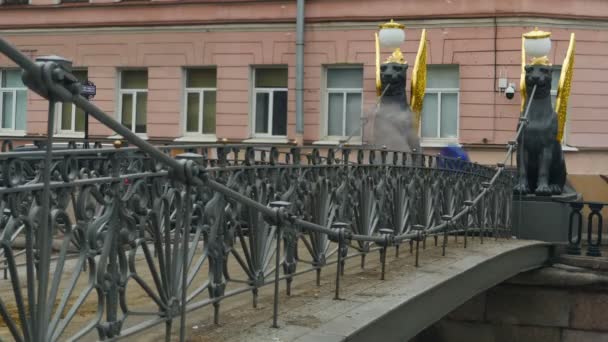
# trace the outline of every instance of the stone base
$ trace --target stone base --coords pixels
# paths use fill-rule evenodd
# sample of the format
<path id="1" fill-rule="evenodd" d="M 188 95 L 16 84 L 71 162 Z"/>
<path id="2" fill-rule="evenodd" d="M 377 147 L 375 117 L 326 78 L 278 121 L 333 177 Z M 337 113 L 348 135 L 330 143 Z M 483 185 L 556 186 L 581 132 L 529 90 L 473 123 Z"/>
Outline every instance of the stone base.
<path id="1" fill-rule="evenodd" d="M 527 239 L 551 242 L 567 242 L 568 237 L 569 217 L 571 210 L 569 204 L 563 202 L 580 201 L 582 198 L 581 194 L 572 191 L 563 195 L 547 197 L 536 196 L 534 195 L 522 196 L 514 195 L 513 200 L 512 220 L 514 235 L 521 239 Z"/>
<path id="2" fill-rule="evenodd" d="M 592 269 L 573 268 L 568 266 L 557 265 L 523 273 L 493 288 L 474 297 L 420 334 L 409 342 L 458 342 L 462 341 L 491 342 L 515 341 L 523 342 L 608 342 L 608 324 L 604 316 L 608 309 L 608 290 L 605 272 Z"/>

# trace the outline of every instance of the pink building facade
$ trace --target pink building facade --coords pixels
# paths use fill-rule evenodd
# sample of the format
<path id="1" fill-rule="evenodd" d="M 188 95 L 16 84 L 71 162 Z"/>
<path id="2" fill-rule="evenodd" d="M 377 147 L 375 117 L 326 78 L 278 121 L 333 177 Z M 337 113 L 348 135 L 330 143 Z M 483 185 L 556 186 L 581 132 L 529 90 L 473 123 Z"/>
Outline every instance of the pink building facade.
<path id="1" fill-rule="evenodd" d="M 499 78 L 519 86 L 521 50 L 521 34 L 537 27 L 553 33 L 550 60 L 557 68 L 564 59 L 571 31 L 576 34 L 575 71 L 565 140 L 569 174 L 608 174 L 608 1 L 579 0 L 495 1 L 438 0 L 416 1 L 308 0 L 305 6 L 303 132 L 296 132 L 296 49 L 296 1 L 197 0 L 117 1 L 98 0 L 61 2 L 54 0 L 5 0 L 0 7 L 0 34 L 30 56 L 59 55 L 73 61 L 74 69 L 97 85 L 95 104 L 149 140 L 161 142 L 215 142 L 225 139 L 236 142 L 334 144 L 354 132 L 359 136 L 356 121 L 372 112 L 375 102 L 374 34 L 378 24 L 392 18 L 406 25 L 407 38 L 402 50 L 412 69 L 422 29 L 427 29 L 429 79 L 421 132 L 426 153 L 451 142 L 462 144 L 476 161 L 493 164 L 504 156 L 505 144 L 514 136 L 520 105 L 519 93 L 509 101 L 499 87 Z M 0 58 L 3 97 L 0 136 L 26 139 L 46 134 L 47 102 L 24 88 L 14 74 L 14 65 L 4 57 Z M 57 134 L 66 137 L 82 137 L 82 115 L 68 104 L 58 106 Z M 94 138 L 113 139 L 113 132 L 91 119 L 89 132 Z"/>

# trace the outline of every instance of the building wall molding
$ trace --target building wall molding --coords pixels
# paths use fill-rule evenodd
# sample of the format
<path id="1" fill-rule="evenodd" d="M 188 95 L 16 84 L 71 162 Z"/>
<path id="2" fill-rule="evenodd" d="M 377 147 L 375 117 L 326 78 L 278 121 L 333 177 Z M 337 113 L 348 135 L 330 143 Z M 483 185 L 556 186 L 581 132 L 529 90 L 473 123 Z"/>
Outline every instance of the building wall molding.
<path id="1" fill-rule="evenodd" d="M 108 33 L 142 34 L 182 32 L 273 32 L 295 32 L 296 27 L 295 23 L 245 23 L 225 24 L 179 25 L 122 26 L 102 27 L 87 27 L 57 28 L 50 31 L 46 28 L 12 29 L 0 29 L 0 35 L 60 35 L 97 33 L 101 32 Z M 407 28 L 416 29 L 486 27 L 511 27 L 532 26 L 577 29 L 584 29 L 603 30 L 608 29 L 608 21 L 604 20 L 572 19 L 531 17 L 501 17 L 497 18 L 473 18 L 402 20 L 401 23 L 405 24 Z M 306 24 L 306 31 L 331 31 L 354 30 L 376 30 L 379 22 L 361 21 L 351 21 L 349 22 L 334 22 L 312 23 Z"/>

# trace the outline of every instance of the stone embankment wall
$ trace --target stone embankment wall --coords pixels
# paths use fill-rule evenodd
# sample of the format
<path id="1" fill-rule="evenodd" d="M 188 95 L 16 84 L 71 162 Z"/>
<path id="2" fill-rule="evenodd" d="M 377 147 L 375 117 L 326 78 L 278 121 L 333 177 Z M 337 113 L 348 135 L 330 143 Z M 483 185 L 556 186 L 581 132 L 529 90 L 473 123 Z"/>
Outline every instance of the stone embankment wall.
<path id="1" fill-rule="evenodd" d="M 608 320 L 605 315 L 608 311 L 608 274 L 600 262 L 590 261 L 585 262 L 581 259 L 578 265 L 583 267 L 576 267 L 559 264 L 521 274 L 476 296 L 418 335 L 412 342 L 428 341 L 439 342 L 458 342 L 462 341 L 493 342 L 513 341 L 522 342 L 608 342 Z"/>

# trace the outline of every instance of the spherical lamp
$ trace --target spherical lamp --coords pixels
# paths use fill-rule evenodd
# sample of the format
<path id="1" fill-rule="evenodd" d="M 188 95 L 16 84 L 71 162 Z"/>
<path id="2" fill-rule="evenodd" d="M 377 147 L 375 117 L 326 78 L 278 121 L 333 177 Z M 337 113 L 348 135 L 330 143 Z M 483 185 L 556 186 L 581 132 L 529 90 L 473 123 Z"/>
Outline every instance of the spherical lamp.
<path id="1" fill-rule="evenodd" d="M 380 43 L 383 48 L 395 49 L 400 47 L 404 42 L 406 37 L 404 29 L 405 25 L 394 22 L 391 18 L 391 21 L 384 24 L 379 25 L 380 29 L 379 34 L 379 39 Z"/>
<path id="2" fill-rule="evenodd" d="M 538 30 L 536 27 L 534 30 L 523 35 L 525 39 L 524 42 L 524 47 L 527 55 L 535 59 L 539 59 L 548 55 L 551 49 L 551 38 L 550 40 L 551 33 Z"/>

